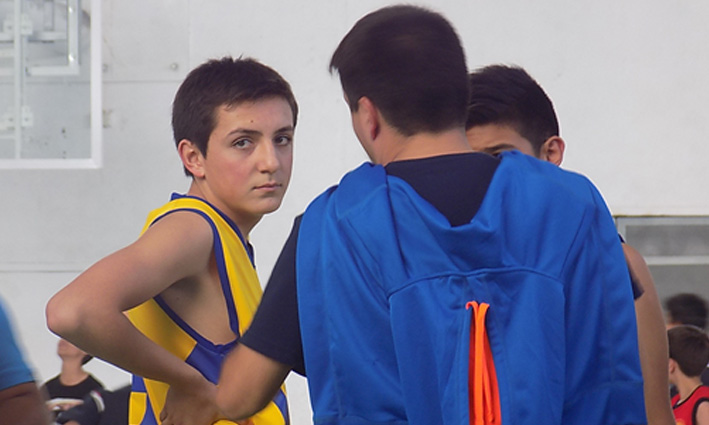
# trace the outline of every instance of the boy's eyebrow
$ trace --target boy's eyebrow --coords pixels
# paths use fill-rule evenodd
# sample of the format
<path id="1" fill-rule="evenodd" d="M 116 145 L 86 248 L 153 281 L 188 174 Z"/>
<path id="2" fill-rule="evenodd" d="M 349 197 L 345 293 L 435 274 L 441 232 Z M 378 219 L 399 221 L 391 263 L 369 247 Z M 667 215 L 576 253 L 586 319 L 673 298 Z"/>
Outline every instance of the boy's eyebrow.
<path id="1" fill-rule="evenodd" d="M 505 143 L 501 143 L 499 144 L 487 147 L 483 149 L 483 152 L 494 152 L 502 150 L 517 150 L 519 149 L 515 146 L 511 144 Z"/>
<path id="2" fill-rule="evenodd" d="M 294 130 L 294 126 L 292 125 L 287 125 L 289 126 L 285 126 L 275 131 L 278 132 L 293 132 Z"/>
<path id="3" fill-rule="evenodd" d="M 227 136 L 230 136 L 236 134 L 252 135 L 254 136 L 258 135 L 262 135 L 261 131 L 245 128 L 236 128 L 228 133 Z M 295 128 L 291 125 L 285 126 L 276 130 L 275 133 L 289 132 L 293 132 Z"/>

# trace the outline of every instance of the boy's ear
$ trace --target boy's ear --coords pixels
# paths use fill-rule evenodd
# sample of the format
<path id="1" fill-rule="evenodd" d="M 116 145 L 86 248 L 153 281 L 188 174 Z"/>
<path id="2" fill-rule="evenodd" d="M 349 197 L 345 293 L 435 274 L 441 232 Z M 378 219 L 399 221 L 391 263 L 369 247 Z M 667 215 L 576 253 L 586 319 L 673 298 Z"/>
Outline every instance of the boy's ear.
<path id="1" fill-rule="evenodd" d="M 558 166 L 562 163 L 565 149 L 565 143 L 563 139 L 559 136 L 552 136 L 546 140 L 543 144 L 541 148 L 540 157 L 544 160 L 553 163 Z"/>
<path id="2" fill-rule="evenodd" d="M 379 111 L 371 100 L 368 97 L 364 96 L 358 100 L 358 108 L 360 112 L 359 116 L 361 128 L 365 131 L 366 136 L 371 140 L 375 140 L 379 134 L 381 129 L 381 125 Z"/>
<path id="3" fill-rule="evenodd" d="M 202 153 L 194 143 L 187 139 L 183 139 L 178 143 L 177 150 L 184 167 L 196 178 L 204 177 L 204 157 Z"/>

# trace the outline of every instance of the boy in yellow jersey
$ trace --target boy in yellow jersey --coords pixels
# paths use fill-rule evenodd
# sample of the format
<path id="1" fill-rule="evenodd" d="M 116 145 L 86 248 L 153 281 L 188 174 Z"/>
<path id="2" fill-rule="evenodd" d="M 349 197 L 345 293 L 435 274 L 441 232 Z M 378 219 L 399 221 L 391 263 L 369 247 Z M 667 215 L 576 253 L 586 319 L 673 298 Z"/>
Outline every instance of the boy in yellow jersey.
<path id="1" fill-rule="evenodd" d="M 558 121 L 551 101 L 542 88 L 525 70 L 519 67 L 500 65 L 490 65 L 470 73 L 471 96 L 466 125 L 466 136 L 473 150 L 495 155 L 507 150 L 517 150 L 523 153 L 560 166 L 566 145 L 560 135 Z M 649 425 L 668 425 L 674 423 L 668 395 L 668 376 L 664 365 L 668 360 L 668 350 L 661 307 L 651 274 L 642 256 L 630 245 L 622 243 L 623 249 L 632 279 L 640 356 L 643 377 L 646 412 Z"/>
<path id="2" fill-rule="evenodd" d="M 261 289 L 254 269 L 252 248 L 248 241 L 249 233 L 265 214 L 275 211 L 280 205 L 290 179 L 293 150 L 292 142 L 297 118 L 297 105 L 288 83 L 275 71 L 251 59 L 226 58 L 208 61 L 191 72 L 178 90 L 174 101 L 172 122 L 175 142 L 186 173 L 193 180 L 186 194 L 173 194 L 170 202 L 150 214 L 142 234 L 137 241 L 97 262 L 54 296 L 47 305 L 47 321 L 50 329 L 86 351 L 134 374 L 129 424 L 200 425 L 220 421 L 221 415 L 215 403 L 216 383 L 223 358 L 245 331 L 261 297 Z M 285 424 L 289 423 L 286 399 L 282 388 L 270 404 L 245 423 L 251 424 Z"/>

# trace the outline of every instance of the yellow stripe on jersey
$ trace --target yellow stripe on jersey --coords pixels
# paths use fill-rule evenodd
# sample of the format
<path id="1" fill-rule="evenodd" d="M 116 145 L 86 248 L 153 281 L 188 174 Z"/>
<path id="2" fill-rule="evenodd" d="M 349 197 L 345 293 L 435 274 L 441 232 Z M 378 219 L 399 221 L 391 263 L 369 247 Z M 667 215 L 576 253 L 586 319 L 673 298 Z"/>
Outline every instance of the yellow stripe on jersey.
<path id="1" fill-rule="evenodd" d="M 157 344 L 163 347 L 182 360 L 186 360 L 196 345 L 196 341 L 191 337 L 168 316 L 160 307 L 155 300 L 151 299 L 129 311 L 128 316 L 132 323 L 145 335 Z"/>
<path id="2" fill-rule="evenodd" d="M 141 424 L 147 410 L 147 397 L 146 393 L 131 392 L 129 400 L 129 425 L 137 425 Z"/>

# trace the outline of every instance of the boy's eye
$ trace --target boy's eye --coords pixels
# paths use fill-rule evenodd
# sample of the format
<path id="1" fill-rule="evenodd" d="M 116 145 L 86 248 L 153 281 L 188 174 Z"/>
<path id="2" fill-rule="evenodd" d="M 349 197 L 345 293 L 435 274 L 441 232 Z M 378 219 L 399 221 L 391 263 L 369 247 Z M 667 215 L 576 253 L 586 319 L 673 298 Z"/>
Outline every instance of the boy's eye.
<path id="1" fill-rule="evenodd" d="M 243 139 L 238 139 L 233 142 L 232 145 L 238 148 L 245 148 L 249 146 L 252 143 L 251 140 L 250 140 L 246 138 L 241 138 Z"/>
<path id="2" fill-rule="evenodd" d="M 287 145 L 291 143 L 293 139 L 292 140 L 292 136 L 288 135 L 280 135 L 275 138 L 275 144 L 278 145 Z"/>

